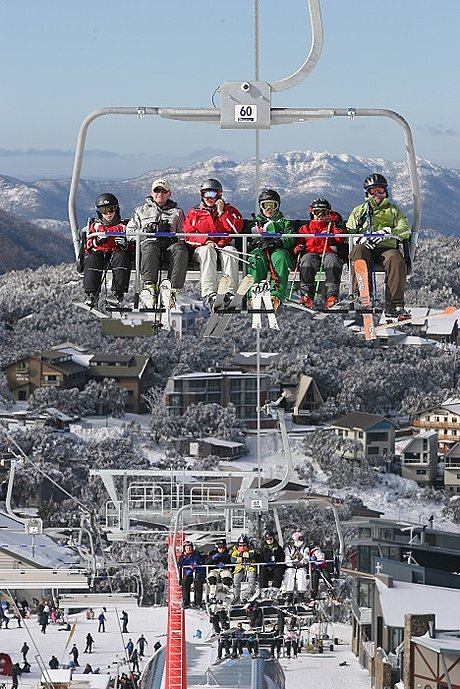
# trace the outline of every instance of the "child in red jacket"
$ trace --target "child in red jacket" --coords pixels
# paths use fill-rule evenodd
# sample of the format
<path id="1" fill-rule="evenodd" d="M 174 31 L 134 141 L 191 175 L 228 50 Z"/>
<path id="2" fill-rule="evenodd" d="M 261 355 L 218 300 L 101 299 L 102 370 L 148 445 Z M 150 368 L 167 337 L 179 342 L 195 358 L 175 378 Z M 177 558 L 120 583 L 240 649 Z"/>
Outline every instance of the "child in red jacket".
<path id="1" fill-rule="evenodd" d="M 299 233 L 306 236 L 298 239 L 294 251 L 295 256 L 301 253 L 299 268 L 301 280 L 301 295 L 300 303 L 309 308 L 313 308 L 317 292 L 315 288 L 315 277 L 320 269 L 325 272 L 325 301 L 324 308 L 329 309 L 337 303 L 343 262 L 337 254 L 337 245 L 345 241 L 345 237 L 332 237 L 327 235 L 345 234 L 341 215 L 332 210 L 331 205 L 326 199 L 318 198 L 311 202 L 309 209 L 311 221 L 300 228 Z M 326 237 L 317 236 L 322 234 Z"/>

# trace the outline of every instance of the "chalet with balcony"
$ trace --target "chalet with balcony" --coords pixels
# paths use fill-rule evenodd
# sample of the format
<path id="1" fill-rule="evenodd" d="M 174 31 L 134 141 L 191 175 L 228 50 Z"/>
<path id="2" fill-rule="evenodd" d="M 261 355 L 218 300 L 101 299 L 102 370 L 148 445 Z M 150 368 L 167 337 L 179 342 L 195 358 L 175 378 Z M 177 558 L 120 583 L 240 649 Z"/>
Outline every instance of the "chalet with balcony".
<path id="1" fill-rule="evenodd" d="M 261 406 L 270 398 L 276 398 L 279 394 L 279 389 L 272 386 L 270 376 L 266 374 L 260 374 L 260 397 L 257 399 L 257 373 L 230 370 L 217 372 L 197 372 L 174 376 L 168 379 L 165 391 L 165 402 L 168 414 L 177 416 L 185 414 L 189 406 L 200 403 L 204 404 L 215 403 L 225 408 L 230 402 L 234 405 L 237 417 L 241 419 L 250 427 L 255 427 L 257 420 L 257 407 Z M 261 422 L 263 427 L 273 427 L 274 419 L 262 417 Z"/>
<path id="2" fill-rule="evenodd" d="M 444 455 L 444 488 L 451 496 L 460 494 L 460 442 L 458 442 Z"/>
<path id="3" fill-rule="evenodd" d="M 341 453 L 343 457 L 354 460 L 364 457 L 369 458 L 394 454 L 395 446 L 395 433 L 396 423 L 383 416 L 358 412 L 353 412 L 342 417 L 331 424 L 336 434 L 345 440 L 356 441 L 353 447 L 343 449 Z"/>
<path id="4" fill-rule="evenodd" d="M 394 686 L 402 680 L 405 687 L 440 687 L 449 685 L 432 680 L 436 678 L 445 681 L 447 674 L 452 673 L 448 679 L 459 676 L 458 637 L 455 648 L 451 645 L 449 654 L 455 657 L 446 664 L 439 663 L 439 646 L 427 640 L 446 636 L 437 634 L 437 629 L 445 632 L 458 633 L 459 626 L 457 609 L 460 602 L 460 590 L 397 581 L 384 574 L 377 574 L 373 577 L 356 579 L 354 586 L 352 609 L 352 648 L 361 663 L 370 673 L 372 686 L 378 689 Z M 422 685 L 415 681 L 417 676 L 424 681 Z M 424 647 L 431 648 L 432 653 L 425 652 Z M 444 646 L 447 651 L 448 645 L 444 639 Z"/>
<path id="5" fill-rule="evenodd" d="M 422 431 L 437 431 L 438 435 L 438 451 L 443 454 L 449 451 L 456 443 L 460 441 L 460 399 L 456 398 L 450 398 L 440 405 L 426 409 L 413 415 L 411 421 L 411 425 L 415 428 Z"/>
<path id="6" fill-rule="evenodd" d="M 460 533 L 435 530 L 433 517 L 424 523 L 399 522 L 380 518 L 356 517 L 346 523 L 347 528 L 353 529 L 348 541 L 347 562 L 352 569 L 371 574 L 380 570 L 398 580 L 435 586 L 443 586 L 460 589 L 459 561 L 460 557 Z"/>
<path id="7" fill-rule="evenodd" d="M 416 481 L 420 485 L 433 484 L 437 475 L 438 463 L 438 439 L 436 431 L 424 431 L 413 437 L 405 447 L 401 454 L 401 473 L 402 477 Z"/>
<path id="8" fill-rule="evenodd" d="M 3 369 L 6 376 L 8 387 L 16 401 L 26 401 L 37 388 L 51 386 L 67 389 L 74 388 L 83 389 L 87 382 L 85 366 L 75 362 L 70 354 L 56 350 L 50 349 L 23 357 L 10 364 Z"/>
<path id="9" fill-rule="evenodd" d="M 114 379 L 119 386 L 129 392 L 126 405 L 126 411 L 134 413 L 142 413 L 148 410 L 142 397 L 154 384 L 155 366 L 148 355 L 136 355 L 96 354 L 90 358 L 87 378 L 101 382 L 105 379 Z"/>
<path id="10" fill-rule="evenodd" d="M 16 401 L 26 401 L 36 388 L 54 386 L 64 389 L 78 388 L 82 390 L 91 378 L 100 382 L 106 379 L 115 379 L 121 388 L 127 389 L 128 395 L 126 410 L 135 413 L 147 411 L 141 395 L 154 385 L 154 365 L 148 355 L 134 355 L 92 354 L 85 350 L 77 349 L 70 343 L 64 343 L 61 349 L 55 348 L 32 354 L 17 360 L 4 368 L 9 388 Z"/>

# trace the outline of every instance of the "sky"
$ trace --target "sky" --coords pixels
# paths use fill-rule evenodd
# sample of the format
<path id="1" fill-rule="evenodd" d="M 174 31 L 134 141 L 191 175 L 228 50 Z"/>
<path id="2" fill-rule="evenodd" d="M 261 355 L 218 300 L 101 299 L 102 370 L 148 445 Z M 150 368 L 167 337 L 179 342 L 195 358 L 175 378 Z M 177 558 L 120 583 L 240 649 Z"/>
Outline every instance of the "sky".
<path id="1" fill-rule="evenodd" d="M 254 0 L 205 0 L 160 2 L 153 0 L 123 1 L 79 0 L 73 3 L 56 0 L 4 0 L 0 5 L 1 100 L 0 105 L 0 173 L 27 180 L 47 176 L 71 176 L 78 131 L 86 115 L 105 106 L 211 108 L 214 89 L 226 81 L 253 80 L 255 73 Z M 459 0 L 389 0 L 374 5 L 367 0 L 321 0 L 325 45 L 314 71 L 296 87 L 273 94 L 273 107 L 386 108 L 400 113 L 411 125 L 417 155 L 447 167 L 460 168 L 460 90 L 458 81 L 460 6 Z M 188 164 L 219 154 L 237 161 L 252 158 L 255 152 L 255 132 L 223 130 L 217 125 L 168 121 L 155 117 L 111 116 L 99 118 L 89 129 L 82 177 L 131 178 L 150 170 Z M 343 117 L 319 122 L 276 126 L 260 133 L 261 158 L 276 152 L 311 150 L 399 160 L 405 158 L 402 130 L 392 121 L 364 117 L 351 122 Z M 311 34 L 307 0 L 260 0 L 260 79 L 268 82 L 285 78 L 300 69 L 311 47 Z"/>

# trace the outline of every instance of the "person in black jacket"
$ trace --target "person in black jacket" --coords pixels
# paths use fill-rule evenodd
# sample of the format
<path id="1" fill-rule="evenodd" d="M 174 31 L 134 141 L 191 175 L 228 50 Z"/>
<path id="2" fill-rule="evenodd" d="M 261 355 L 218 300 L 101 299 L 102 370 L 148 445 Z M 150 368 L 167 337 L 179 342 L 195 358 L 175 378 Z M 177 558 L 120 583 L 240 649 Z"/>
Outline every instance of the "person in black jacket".
<path id="1" fill-rule="evenodd" d="M 217 586 L 220 582 L 224 591 L 228 592 L 232 586 L 233 582 L 231 569 L 228 568 L 231 562 L 230 555 L 226 541 L 223 539 L 218 539 L 215 546 L 208 554 L 205 560 L 205 564 L 214 567 L 208 569 L 207 581 L 209 585 L 209 597 L 210 601 L 216 596 Z"/>
<path id="2" fill-rule="evenodd" d="M 266 531 L 260 550 L 260 561 L 262 565 L 260 569 L 260 589 L 268 588 L 271 580 L 273 588 L 281 589 L 283 577 L 285 569 L 285 556 L 283 548 L 279 544 L 272 531 Z"/>
<path id="3" fill-rule="evenodd" d="M 246 615 L 248 618 L 251 629 L 255 628 L 259 628 L 263 626 L 263 612 L 259 605 L 260 604 L 256 601 L 251 602 L 246 609 Z"/>

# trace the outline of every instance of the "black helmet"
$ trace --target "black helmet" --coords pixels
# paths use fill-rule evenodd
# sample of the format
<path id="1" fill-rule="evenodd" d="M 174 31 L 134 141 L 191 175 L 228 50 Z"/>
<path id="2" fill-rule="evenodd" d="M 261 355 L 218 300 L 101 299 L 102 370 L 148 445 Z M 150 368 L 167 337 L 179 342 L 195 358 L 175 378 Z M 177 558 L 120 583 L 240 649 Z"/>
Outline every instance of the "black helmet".
<path id="1" fill-rule="evenodd" d="M 267 530 L 264 535 L 265 540 L 266 539 L 269 538 L 274 538 L 275 536 L 273 532 L 274 531 Z"/>
<path id="2" fill-rule="evenodd" d="M 225 539 L 220 539 L 216 541 L 216 547 L 222 546 L 226 547 L 227 545 Z"/>
<path id="3" fill-rule="evenodd" d="M 97 197 L 96 201 L 95 206 L 97 213 L 98 219 L 103 221 L 103 224 L 110 224 L 104 221 L 103 217 L 101 212 L 104 207 L 111 206 L 115 206 L 116 208 L 115 218 L 119 219 L 120 215 L 119 202 L 116 196 L 110 193 L 102 193 Z"/>
<path id="4" fill-rule="evenodd" d="M 184 550 L 186 546 L 193 548 L 193 542 L 189 540 L 188 540 L 183 543 L 183 548 Z"/>
<path id="5" fill-rule="evenodd" d="M 202 183 L 200 187 L 200 191 L 210 190 L 214 190 L 219 192 L 222 193 L 223 189 L 222 185 L 221 184 L 218 180 L 211 178 L 207 179 L 205 179 Z"/>
<path id="6" fill-rule="evenodd" d="M 238 545 L 243 545 L 241 544 L 248 545 L 249 545 L 249 540 L 247 536 L 243 534 L 239 537 L 238 541 Z"/>
<path id="7" fill-rule="evenodd" d="M 272 189 L 263 189 L 259 195 L 258 201 L 260 206 L 262 201 L 267 201 L 269 200 L 276 201 L 280 206 L 281 200 L 280 196 L 278 192 Z"/>
<path id="8" fill-rule="evenodd" d="M 331 205 L 329 201 L 327 199 L 323 198 L 316 198 L 311 202 L 309 207 L 310 219 L 314 218 L 313 217 L 314 211 L 316 209 L 320 209 L 331 210 Z"/>
<path id="9" fill-rule="evenodd" d="M 116 196 L 110 193 L 102 193 L 97 197 L 95 205 L 96 209 L 99 209 L 103 207 L 112 205 L 118 207 L 119 202 Z"/>
<path id="10" fill-rule="evenodd" d="M 377 185 L 381 185 L 387 187 L 388 183 L 385 177 L 378 173 L 372 173 L 363 181 L 363 186 L 366 191 L 369 186 Z"/>

